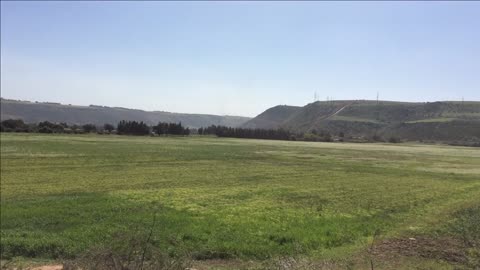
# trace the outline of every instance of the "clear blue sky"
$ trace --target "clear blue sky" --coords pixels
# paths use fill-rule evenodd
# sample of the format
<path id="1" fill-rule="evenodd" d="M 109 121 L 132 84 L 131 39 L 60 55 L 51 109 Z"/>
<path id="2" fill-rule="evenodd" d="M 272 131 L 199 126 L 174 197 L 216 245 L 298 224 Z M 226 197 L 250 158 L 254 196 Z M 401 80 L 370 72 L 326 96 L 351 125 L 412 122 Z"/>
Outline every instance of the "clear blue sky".
<path id="1" fill-rule="evenodd" d="M 301 105 L 312 102 L 315 90 L 321 99 L 375 99 L 377 91 L 383 100 L 422 101 L 451 100 L 480 100 L 480 2 L 67 2 L 1 2 L 1 97 L 37 101 L 50 101 L 83 105 L 93 104 L 165 111 L 253 116 L 272 106 L 280 104 Z"/>

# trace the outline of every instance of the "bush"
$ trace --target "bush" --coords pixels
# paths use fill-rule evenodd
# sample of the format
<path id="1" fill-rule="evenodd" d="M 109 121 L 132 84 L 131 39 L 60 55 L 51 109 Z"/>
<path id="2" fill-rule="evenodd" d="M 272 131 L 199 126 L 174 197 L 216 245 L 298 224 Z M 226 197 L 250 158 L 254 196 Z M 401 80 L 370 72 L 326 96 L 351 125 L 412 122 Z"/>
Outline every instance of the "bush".
<path id="1" fill-rule="evenodd" d="M 38 132 L 43 133 L 63 133 L 64 131 L 64 126 L 60 124 L 52 123 L 48 121 L 43 121 L 38 124 Z"/>
<path id="2" fill-rule="evenodd" d="M 87 133 L 92 133 L 97 131 L 97 129 L 95 125 L 91 124 L 86 124 L 82 126 L 83 130 Z"/>
<path id="3" fill-rule="evenodd" d="M 97 270 L 135 270 L 139 269 L 146 270 L 182 270 L 189 269 L 191 263 L 190 258 L 187 254 L 175 255 L 171 255 L 161 250 L 153 244 L 155 242 L 151 239 L 151 235 L 133 235 L 127 236 L 124 234 L 114 235 L 113 241 L 109 244 L 96 247 L 89 250 L 77 258 L 72 260 L 68 260 L 64 262 L 64 270 L 96 269 Z"/>
<path id="4" fill-rule="evenodd" d="M 20 119 L 15 120 L 13 119 L 9 119 L 1 122 L 0 127 L 0 131 L 5 132 L 24 132 L 24 131 L 28 130 L 28 126 Z"/>
<path id="5" fill-rule="evenodd" d="M 111 124 L 106 123 L 106 125 L 105 123 L 103 129 L 109 133 L 110 133 L 116 128 Z"/>
<path id="6" fill-rule="evenodd" d="M 53 131 L 50 127 L 44 126 L 43 126 L 39 128 L 38 131 L 40 133 L 53 133 Z"/>
<path id="7" fill-rule="evenodd" d="M 376 142 L 383 142 L 385 141 L 384 138 L 379 135 L 376 134 L 372 136 L 372 140 Z"/>
<path id="8" fill-rule="evenodd" d="M 312 133 L 306 133 L 305 135 L 304 133 L 303 140 L 308 141 L 318 141 L 321 139 L 318 136 Z"/>
<path id="9" fill-rule="evenodd" d="M 331 142 L 333 141 L 332 136 L 328 133 L 324 135 L 323 140 L 326 142 Z"/>
<path id="10" fill-rule="evenodd" d="M 393 136 L 389 138 L 389 142 L 392 143 L 400 143 L 400 139 L 396 137 L 394 137 Z"/>

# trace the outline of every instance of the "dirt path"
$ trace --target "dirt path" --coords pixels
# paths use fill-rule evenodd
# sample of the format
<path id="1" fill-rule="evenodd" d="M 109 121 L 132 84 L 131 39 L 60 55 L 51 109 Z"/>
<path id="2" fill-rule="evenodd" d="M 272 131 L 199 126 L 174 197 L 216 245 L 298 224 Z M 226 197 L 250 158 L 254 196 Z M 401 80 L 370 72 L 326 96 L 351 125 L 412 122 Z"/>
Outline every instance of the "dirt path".
<path id="1" fill-rule="evenodd" d="M 29 270 L 61 270 L 63 269 L 63 265 L 44 265 L 46 266 L 41 266 L 32 268 Z"/>
<path id="2" fill-rule="evenodd" d="M 321 117 L 316 119 L 314 125 L 312 126 L 317 126 L 319 122 L 330 118 L 336 115 L 349 106 L 355 103 L 355 101 L 354 101 L 347 104 L 333 113 L 329 115 Z"/>
<path id="3" fill-rule="evenodd" d="M 351 104 L 351 103 L 344 106 L 338 110 L 334 113 L 327 117 L 328 118 L 329 118 L 336 115 L 342 111 L 342 110 L 351 105 Z"/>

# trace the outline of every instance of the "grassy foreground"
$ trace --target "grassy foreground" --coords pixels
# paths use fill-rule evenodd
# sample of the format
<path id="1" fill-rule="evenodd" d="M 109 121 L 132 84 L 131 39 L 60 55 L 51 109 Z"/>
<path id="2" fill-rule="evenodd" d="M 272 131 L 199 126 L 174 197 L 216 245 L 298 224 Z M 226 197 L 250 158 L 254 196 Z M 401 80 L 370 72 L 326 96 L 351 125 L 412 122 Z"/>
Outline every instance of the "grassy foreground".
<path id="1" fill-rule="evenodd" d="M 459 227 L 473 225 L 470 215 L 464 225 L 458 225 L 459 214 L 480 205 L 480 149 L 448 146 L 320 143 L 230 139 L 204 137 L 177 137 L 173 138 L 77 135 L 2 134 L 1 138 L 1 254 L 3 259 L 19 256 L 34 258 L 71 258 L 93 246 L 111 243 L 119 235 L 145 231 L 152 227 L 152 217 L 156 215 L 153 236 L 156 246 L 172 254 L 187 250 L 196 260 L 209 259 L 261 260 L 283 255 L 301 254 L 313 259 L 341 259 L 357 254 L 369 246 L 374 236 L 384 239 L 397 239 L 420 235 L 434 239 L 445 237 L 462 237 L 457 232 Z M 477 237 L 463 234 L 467 239 Z M 443 258 L 432 258 L 437 262 Z"/>

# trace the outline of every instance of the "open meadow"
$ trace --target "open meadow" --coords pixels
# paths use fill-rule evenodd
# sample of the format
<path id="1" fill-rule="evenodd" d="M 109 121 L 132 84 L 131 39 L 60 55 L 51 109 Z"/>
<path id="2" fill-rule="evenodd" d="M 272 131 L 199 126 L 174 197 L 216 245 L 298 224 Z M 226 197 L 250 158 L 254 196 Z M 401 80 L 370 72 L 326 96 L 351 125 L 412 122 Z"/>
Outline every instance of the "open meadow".
<path id="1" fill-rule="evenodd" d="M 385 268 L 409 268 L 412 264 L 427 269 L 480 266 L 479 239 L 480 235 L 480 149 L 437 145 L 403 144 L 361 144 L 277 141 L 219 138 L 203 136 L 177 137 L 133 137 L 128 136 L 11 134 L 1 133 L 1 250 L 2 260 L 17 257 L 59 260 L 74 257 L 95 246 L 109 245 L 123 235 L 147 234 L 151 231 L 153 244 L 170 254 L 188 253 L 199 264 L 198 268 L 205 267 L 213 260 L 221 267 L 223 262 L 237 262 L 238 267 L 249 261 L 260 263 L 273 258 L 300 256 L 312 261 L 332 262 L 332 268 L 369 268 L 372 262 Z"/>

